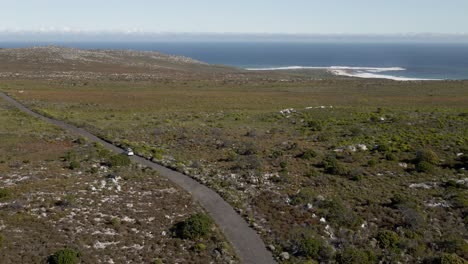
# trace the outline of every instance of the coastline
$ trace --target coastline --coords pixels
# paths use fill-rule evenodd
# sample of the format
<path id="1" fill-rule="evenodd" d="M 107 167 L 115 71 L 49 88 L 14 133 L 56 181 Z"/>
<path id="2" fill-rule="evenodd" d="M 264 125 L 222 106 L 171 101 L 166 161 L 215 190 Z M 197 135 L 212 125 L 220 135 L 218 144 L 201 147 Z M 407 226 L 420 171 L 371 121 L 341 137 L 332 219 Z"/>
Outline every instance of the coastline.
<path id="1" fill-rule="evenodd" d="M 300 70 L 325 70 L 330 73 L 337 76 L 342 76 L 359 78 L 372 79 L 386 79 L 398 81 L 439 81 L 443 79 L 417 78 L 415 78 L 384 74 L 385 72 L 406 71 L 406 69 L 401 67 L 365 67 L 343 66 L 331 66 L 327 67 L 307 66 L 288 66 L 286 67 L 255 68 L 245 68 L 245 70 L 252 71 L 277 71 Z"/>

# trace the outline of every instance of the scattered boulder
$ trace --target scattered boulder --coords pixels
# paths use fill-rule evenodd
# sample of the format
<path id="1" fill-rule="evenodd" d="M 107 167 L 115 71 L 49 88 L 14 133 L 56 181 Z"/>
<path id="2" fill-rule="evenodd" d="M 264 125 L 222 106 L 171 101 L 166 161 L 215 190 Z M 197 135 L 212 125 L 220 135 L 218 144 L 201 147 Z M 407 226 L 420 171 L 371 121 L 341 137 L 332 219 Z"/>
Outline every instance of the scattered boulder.
<path id="1" fill-rule="evenodd" d="M 283 252 L 280 254 L 280 258 L 283 260 L 289 260 L 290 258 L 290 256 L 288 252 Z"/>

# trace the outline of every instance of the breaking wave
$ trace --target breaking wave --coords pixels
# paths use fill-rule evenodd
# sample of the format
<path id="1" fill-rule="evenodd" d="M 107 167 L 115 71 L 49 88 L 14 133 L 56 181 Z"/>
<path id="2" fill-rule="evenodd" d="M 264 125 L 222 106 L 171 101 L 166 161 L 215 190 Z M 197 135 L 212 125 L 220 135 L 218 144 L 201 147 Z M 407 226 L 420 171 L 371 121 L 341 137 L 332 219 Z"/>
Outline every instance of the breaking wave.
<path id="1" fill-rule="evenodd" d="M 385 72 L 406 71 L 406 69 L 401 67 L 364 67 L 342 66 L 319 67 L 309 66 L 288 66 L 286 67 L 281 67 L 259 68 L 248 68 L 245 70 L 256 71 L 261 71 L 284 70 L 305 70 L 309 69 L 316 70 L 326 70 L 331 73 L 340 76 L 354 77 L 361 78 L 371 78 L 388 79 L 400 81 L 407 81 L 430 80 L 439 80 L 437 79 L 433 79 L 413 78 L 393 75 L 381 74 Z"/>

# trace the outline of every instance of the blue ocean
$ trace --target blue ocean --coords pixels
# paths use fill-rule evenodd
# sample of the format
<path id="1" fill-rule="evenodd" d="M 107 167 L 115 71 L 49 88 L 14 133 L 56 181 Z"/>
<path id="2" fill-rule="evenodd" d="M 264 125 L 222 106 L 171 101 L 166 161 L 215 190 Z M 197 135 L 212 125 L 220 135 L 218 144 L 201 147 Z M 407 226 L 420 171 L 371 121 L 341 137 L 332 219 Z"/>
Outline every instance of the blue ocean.
<path id="1" fill-rule="evenodd" d="M 251 69 L 263 69 L 276 68 L 295 69 L 305 67 L 338 69 L 337 71 L 351 76 L 376 78 L 381 77 L 408 79 L 468 79 L 468 44 L 402 43 L 306 43 L 288 42 L 162 42 L 154 43 L 144 42 L 140 43 L 130 42 L 88 42 L 62 43 L 58 42 L 44 43 L 0 43 L 0 47 L 26 47 L 44 45 L 56 45 L 86 49 L 127 49 L 151 51 L 158 51 L 169 54 L 186 56 L 212 64 L 219 64 Z"/>

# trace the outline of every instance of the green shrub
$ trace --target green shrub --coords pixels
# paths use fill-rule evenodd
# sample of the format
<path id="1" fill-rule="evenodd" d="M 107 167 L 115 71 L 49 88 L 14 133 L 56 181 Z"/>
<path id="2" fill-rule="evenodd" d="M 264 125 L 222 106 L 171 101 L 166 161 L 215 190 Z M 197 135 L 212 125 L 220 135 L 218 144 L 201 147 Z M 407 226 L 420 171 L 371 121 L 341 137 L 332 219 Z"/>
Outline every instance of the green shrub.
<path id="1" fill-rule="evenodd" d="M 422 161 L 416 164 L 416 171 L 419 172 L 426 173 L 430 173 L 434 171 L 434 165 L 426 161 Z"/>
<path id="2" fill-rule="evenodd" d="M 454 207 L 459 208 L 468 208 L 468 197 L 463 193 L 465 192 L 458 192 L 451 198 L 452 204 L 453 202 Z"/>
<path id="3" fill-rule="evenodd" d="M 238 156 L 238 155 L 235 151 L 231 150 L 230 150 L 226 152 L 226 156 L 225 160 L 228 161 L 232 161 L 230 162 L 237 160 Z"/>
<path id="4" fill-rule="evenodd" d="M 337 255 L 336 261 L 341 264 L 366 264 L 377 263 L 377 259 L 374 254 L 370 251 L 366 250 L 360 250 L 355 248 L 349 247 L 345 248 L 342 252 Z"/>
<path id="5" fill-rule="evenodd" d="M 345 176 L 349 177 L 347 178 L 353 181 L 359 181 L 363 179 L 365 173 L 366 172 L 359 168 L 354 168 L 356 169 L 352 169 L 348 171 L 347 170 L 347 175 Z"/>
<path id="6" fill-rule="evenodd" d="M 321 202 L 318 204 L 319 208 L 318 213 L 319 215 L 323 215 L 329 222 L 336 226 L 341 227 L 341 226 L 351 228 L 356 228 L 361 223 L 361 219 L 349 208 L 345 206 L 337 200 L 327 200 Z"/>
<path id="7" fill-rule="evenodd" d="M 48 262 L 50 264 L 75 264 L 79 263 L 80 259 L 80 253 L 72 249 L 66 248 L 61 250 L 60 250 L 55 253 L 51 256 L 49 257 Z"/>
<path id="8" fill-rule="evenodd" d="M 385 159 L 389 161 L 396 161 L 398 159 L 396 155 L 391 152 L 387 152 L 385 155 Z"/>
<path id="9" fill-rule="evenodd" d="M 69 164 L 68 168 L 72 170 L 78 169 L 82 166 L 81 165 L 78 161 L 73 161 Z"/>
<path id="10" fill-rule="evenodd" d="M 154 148 L 153 146 L 150 151 L 152 156 L 154 157 L 152 158 L 159 160 L 163 159 L 164 150 L 159 148 Z"/>
<path id="11" fill-rule="evenodd" d="M 389 144 L 382 142 L 381 142 L 377 145 L 376 149 L 377 151 L 382 152 L 391 152 L 392 150 L 391 146 Z"/>
<path id="12" fill-rule="evenodd" d="M 347 173 L 347 169 L 342 165 L 340 164 L 334 155 L 329 155 L 322 161 L 322 165 L 325 170 L 326 173 L 334 175 L 344 175 Z"/>
<path id="13" fill-rule="evenodd" d="M 318 240 L 312 237 L 304 237 L 299 243 L 299 251 L 301 255 L 306 257 L 309 258 L 317 259 L 319 255 L 319 251 L 321 246 L 321 241 Z"/>
<path id="14" fill-rule="evenodd" d="M 306 187 L 306 188 L 301 189 L 299 193 L 292 197 L 291 204 L 294 205 L 304 204 L 308 203 L 312 203 L 317 195 L 315 191 L 311 188 L 310 187 Z"/>
<path id="15" fill-rule="evenodd" d="M 175 236 L 184 239 L 196 239 L 200 238 L 205 237 L 209 234 L 212 224 L 212 220 L 208 215 L 199 213 L 194 215 L 193 215 L 186 220 L 175 225 L 172 230 Z"/>
<path id="16" fill-rule="evenodd" d="M 310 168 L 304 175 L 305 177 L 310 178 L 316 177 L 320 175 L 320 174 L 318 170 L 314 168 Z"/>
<path id="17" fill-rule="evenodd" d="M 440 259 L 440 263 L 443 264 L 467 264 L 468 262 L 468 261 L 467 261 L 460 257 L 456 254 L 443 254 L 441 258 Z"/>
<path id="18" fill-rule="evenodd" d="M 322 131 L 323 127 L 323 123 L 319 121 L 315 120 L 305 121 L 305 127 L 310 130 L 313 131 Z"/>
<path id="19" fill-rule="evenodd" d="M 199 243 L 195 245 L 194 250 L 198 252 L 202 252 L 206 250 L 207 248 L 207 246 L 206 245 L 202 243 Z"/>
<path id="20" fill-rule="evenodd" d="M 114 167 L 120 167 L 129 166 L 131 163 L 131 161 L 128 156 L 127 156 L 123 154 L 118 154 L 111 156 L 109 160 L 109 166 Z"/>
<path id="21" fill-rule="evenodd" d="M 12 195 L 12 193 L 10 189 L 7 189 L 3 188 L 5 189 L 0 189 L 0 200 L 7 199 L 11 197 Z"/>
<path id="22" fill-rule="evenodd" d="M 317 156 L 317 154 L 314 150 L 308 149 L 310 150 L 306 150 L 300 155 L 299 156 L 300 158 L 306 160 L 310 160 Z"/>
<path id="23" fill-rule="evenodd" d="M 289 239 L 290 243 L 284 248 L 290 252 L 295 252 L 295 255 L 303 258 L 311 260 L 312 259 L 327 263 L 332 259 L 334 254 L 332 249 L 314 230 L 303 227 L 298 228 L 294 228 L 290 231 L 289 235 L 290 235 Z"/>
<path id="24" fill-rule="evenodd" d="M 432 165 L 436 165 L 438 164 L 440 160 L 437 154 L 433 151 L 429 149 L 422 149 L 424 150 L 419 150 L 416 154 L 416 163 L 426 162 L 432 164 Z"/>
<path id="25" fill-rule="evenodd" d="M 64 158 L 65 161 L 71 161 L 76 159 L 77 155 L 77 153 L 76 152 L 72 150 L 73 151 L 68 151 L 63 158 Z"/>
<path id="26" fill-rule="evenodd" d="M 374 158 L 371 158 L 368 162 L 367 164 L 369 167 L 373 167 L 377 165 L 378 161 Z"/>
<path id="27" fill-rule="evenodd" d="M 382 247 L 390 249 L 397 249 L 399 245 L 400 241 L 400 238 L 397 233 L 394 232 L 389 230 L 383 230 L 385 231 L 380 231 L 377 236 L 377 239 Z"/>
<path id="28" fill-rule="evenodd" d="M 163 264 L 163 260 L 160 258 L 158 258 L 154 260 L 153 263 L 154 264 Z"/>
<path id="29" fill-rule="evenodd" d="M 75 140 L 75 144 L 76 143 L 80 145 L 83 145 L 87 143 L 87 139 L 81 136 L 79 137 Z"/>
<path id="30" fill-rule="evenodd" d="M 468 256 L 468 242 L 466 241 L 462 238 L 451 238 L 453 239 L 449 239 L 439 242 L 439 246 L 443 252 L 454 254 L 458 254 L 456 255 L 461 256 L 465 257 Z"/>

